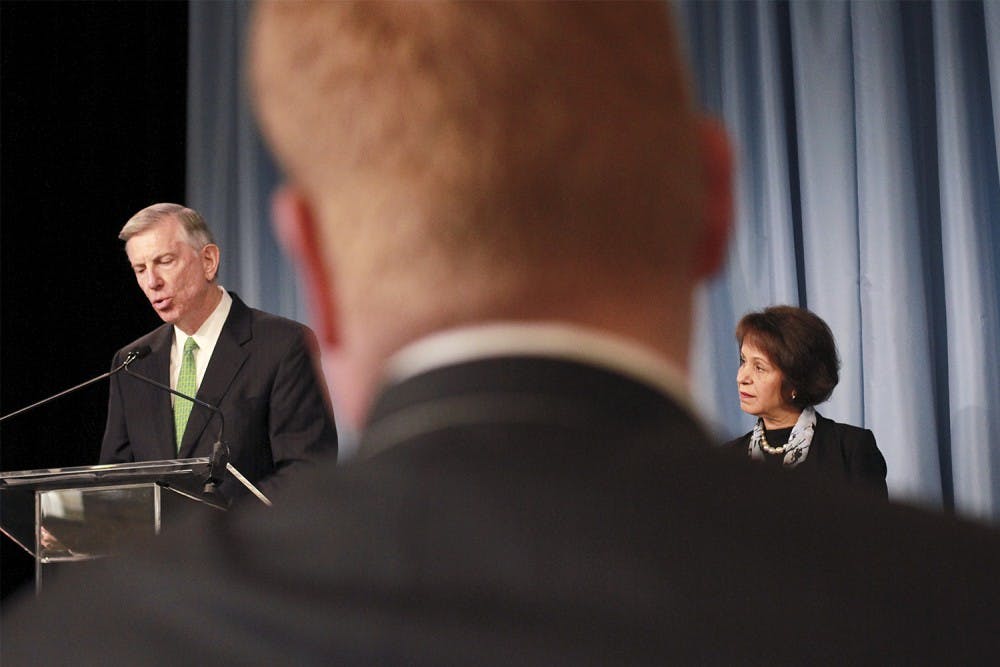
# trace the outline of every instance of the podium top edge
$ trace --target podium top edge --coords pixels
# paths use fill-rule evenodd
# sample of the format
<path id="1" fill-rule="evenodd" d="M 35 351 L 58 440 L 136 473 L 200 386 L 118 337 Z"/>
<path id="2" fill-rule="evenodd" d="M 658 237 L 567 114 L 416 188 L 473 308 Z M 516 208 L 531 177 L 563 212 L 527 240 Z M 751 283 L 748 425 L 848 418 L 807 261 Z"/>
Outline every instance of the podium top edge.
<path id="1" fill-rule="evenodd" d="M 210 459 L 206 457 L 178 459 L 132 463 L 108 464 L 4 472 L 0 472 L 0 485 L 13 484 L 46 478 L 69 477 L 85 475 L 97 478 L 107 476 L 119 476 L 131 474 L 149 475 L 164 474 L 204 469 L 209 465 Z"/>

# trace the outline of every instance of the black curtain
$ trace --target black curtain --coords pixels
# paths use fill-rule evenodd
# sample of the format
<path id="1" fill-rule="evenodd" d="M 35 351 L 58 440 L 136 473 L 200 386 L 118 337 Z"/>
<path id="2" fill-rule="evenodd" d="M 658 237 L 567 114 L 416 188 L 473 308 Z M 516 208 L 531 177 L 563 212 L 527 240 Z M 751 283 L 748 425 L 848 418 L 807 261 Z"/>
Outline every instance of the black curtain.
<path id="1" fill-rule="evenodd" d="M 0 413 L 5 414 L 107 370 L 114 351 L 155 326 L 158 321 L 133 280 L 116 233 L 132 213 L 154 201 L 184 201 L 188 6 L 181 2 L 99 2 L 41 3 L 0 1 L 0 160 Z M 96 463 L 106 414 L 107 384 L 103 382 L 0 425 L 0 469 L 6 471 Z M 32 559 L 6 538 L 2 538 L 2 594 L 6 596 L 31 576 Z"/>

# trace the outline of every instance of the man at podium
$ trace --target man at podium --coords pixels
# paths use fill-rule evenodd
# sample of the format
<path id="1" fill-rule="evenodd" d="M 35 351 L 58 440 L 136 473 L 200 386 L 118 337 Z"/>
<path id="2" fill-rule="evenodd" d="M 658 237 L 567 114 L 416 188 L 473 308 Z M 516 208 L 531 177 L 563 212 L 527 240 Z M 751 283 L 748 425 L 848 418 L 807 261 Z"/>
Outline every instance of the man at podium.
<path id="1" fill-rule="evenodd" d="M 139 353 L 126 372 L 111 377 L 107 422 L 100 457 L 101 464 L 211 456 L 221 428 L 233 466 L 254 484 L 289 466 L 337 451 L 337 437 L 326 388 L 313 362 L 314 336 L 307 326 L 248 307 L 236 294 L 228 292 L 216 282 L 221 252 L 202 216 L 192 209 L 174 203 L 158 203 L 144 208 L 131 217 L 119 234 L 138 284 L 164 325 L 117 351 L 112 366 L 120 365 L 129 353 Z M 221 415 L 169 392 L 154 383 L 164 385 L 216 408 Z M 242 487 L 229 475 L 219 488 L 226 495 L 236 495 Z M 273 489 L 278 479 L 264 485 Z"/>

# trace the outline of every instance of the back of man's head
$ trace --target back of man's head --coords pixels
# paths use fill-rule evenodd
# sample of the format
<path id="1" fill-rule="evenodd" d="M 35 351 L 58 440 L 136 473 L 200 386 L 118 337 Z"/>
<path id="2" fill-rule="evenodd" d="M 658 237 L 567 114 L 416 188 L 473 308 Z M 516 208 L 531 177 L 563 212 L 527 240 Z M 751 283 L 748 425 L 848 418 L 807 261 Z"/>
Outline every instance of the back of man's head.
<path id="1" fill-rule="evenodd" d="M 263 125 L 293 181 L 304 188 L 318 207 L 350 308 L 382 308 L 398 317 L 401 309 L 424 308 L 431 288 L 439 307 L 483 309 L 483 301 L 503 304 L 540 294 L 548 285 L 571 294 L 581 289 L 603 290 L 611 277 L 683 276 L 689 264 L 702 193 L 695 117 L 676 42 L 663 4 L 467 3 L 273 3 L 262 6 L 256 23 L 253 74 Z"/>

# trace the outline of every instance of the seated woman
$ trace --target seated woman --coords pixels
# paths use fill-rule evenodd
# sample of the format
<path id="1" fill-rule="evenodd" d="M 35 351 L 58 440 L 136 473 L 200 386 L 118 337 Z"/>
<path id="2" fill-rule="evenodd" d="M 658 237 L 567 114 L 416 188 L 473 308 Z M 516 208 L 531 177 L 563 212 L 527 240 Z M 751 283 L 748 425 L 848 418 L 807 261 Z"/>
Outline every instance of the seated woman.
<path id="1" fill-rule="evenodd" d="M 831 330 L 823 320 L 808 310 L 789 306 L 775 306 L 743 316 L 736 329 L 736 338 L 740 346 L 740 363 L 737 378 L 741 410 L 758 418 L 755 429 L 725 446 L 744 449 L 750 458 L 768 465 L 797 470 L 810 470 L 866 488 L 887 499 L 886 463 L 870 430 L 835 422 L 820 415 L 813 406 L 828 399 L 839 380 L 839 359 Z"/>

